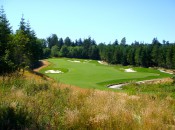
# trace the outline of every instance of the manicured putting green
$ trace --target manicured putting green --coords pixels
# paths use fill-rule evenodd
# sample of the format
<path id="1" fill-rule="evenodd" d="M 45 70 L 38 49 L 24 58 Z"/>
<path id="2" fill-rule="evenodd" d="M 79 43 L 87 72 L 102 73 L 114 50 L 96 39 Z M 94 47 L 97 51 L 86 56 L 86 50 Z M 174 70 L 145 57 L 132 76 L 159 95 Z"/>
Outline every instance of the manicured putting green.
<path id="1" fill-rule="evenodd" d="M 92 60 L 77 59 L 59 58 L 50 58 L 52 59 L 48 59 L 48 60 L 51 64 L 47 67 L 41 70 L 42 73 L 62 83 L 68 84 L 85 88 L 89 88 L 106 89 L 108 85 L 134 81 L 140 81 L 144 80 L 160 78 L 172 76 L 169 74 L 163 73 L 158 70 L 153 69 L 149 68 L 133 67 L 129 66 L 109 65 L 100 64 L 98 61 Z M 48 70 L 58 70 L 64 72 L 62 73 L 46 73 L 44 72 Z M 137 72 L 125 72 L 125 69 L 127 69 L 130 68 Z"/>

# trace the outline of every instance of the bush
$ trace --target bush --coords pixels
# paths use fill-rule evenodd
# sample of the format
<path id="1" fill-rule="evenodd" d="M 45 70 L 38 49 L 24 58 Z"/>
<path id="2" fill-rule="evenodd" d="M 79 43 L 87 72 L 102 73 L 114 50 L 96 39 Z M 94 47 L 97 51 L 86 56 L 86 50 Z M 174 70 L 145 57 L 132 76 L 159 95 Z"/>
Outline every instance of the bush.
<path id="1" fill-rule="evenodd" d="M 32 122 L 32 118 L 25 108 L 21 106 L 17 105 L 17 106 L 14 107 L 16 108 L 6 105 L 1 105 L 0 108 L 0 128 L 4 130 L 9 130 L 14 129 L 16 130 L 28 128 L 31 126 Z"/>

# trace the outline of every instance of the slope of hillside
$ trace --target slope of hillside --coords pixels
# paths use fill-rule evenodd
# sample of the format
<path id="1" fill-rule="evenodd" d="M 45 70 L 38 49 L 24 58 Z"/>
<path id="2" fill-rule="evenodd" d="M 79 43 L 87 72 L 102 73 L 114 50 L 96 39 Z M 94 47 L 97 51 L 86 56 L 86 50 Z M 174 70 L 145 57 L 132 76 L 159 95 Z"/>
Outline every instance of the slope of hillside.
<path id="1" fill-rule="evenodd" d="M 26 71 L 24 76 L 12 77 L 4 77 L 5 81 L 0 80 L 0 128 L 5 129 L 74 129 L 137 129 L 141 129 L 145 130 L 150 129 L 175 129 L 175 110 L 174 108 L 175 104 L 175 100 L 168 95 L 163 97 L 161 95 L 153 94 L 136 94 L 129 95 L 126 93 L 113 92 L 109 91 L 104 91 L 89 89 L 83 89 L 69 86 L 58 83 L 52 80 L 47 80 Z"/>

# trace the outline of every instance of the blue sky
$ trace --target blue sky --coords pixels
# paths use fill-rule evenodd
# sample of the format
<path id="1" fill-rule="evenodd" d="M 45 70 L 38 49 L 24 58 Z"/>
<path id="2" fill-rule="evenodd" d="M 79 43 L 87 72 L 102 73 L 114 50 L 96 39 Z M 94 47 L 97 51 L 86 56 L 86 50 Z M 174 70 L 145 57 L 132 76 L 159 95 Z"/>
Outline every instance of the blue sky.
<path id="1" fill-rule="evenodd" d="M 23 14 L 26 21 L 29 20 L 32 28 L 36 33 L 39 38 L 46 38 L 52 34 L 56 34 L 60 39 L 60 37 L 64 38 L 68 36 L 73 40 L 81 38 L 83 39 L 91 36 L 91 38 L 95 39 L 97 43 L 103 42 L 107 43 L 114 42 L 117 38 L 119 42 L 125 36 L 128 44 L 135 41 L 143 41 L 146 43 L 150 43 L 154 37 L 157 37 L 160 42 L 163 40 L 167 40 L 171 42 L 175 42 L 175 0 L 0 0 L 0 5 L 3 5 L 8 19 L 14 31 L 18 29 L 20 20 Z"/>

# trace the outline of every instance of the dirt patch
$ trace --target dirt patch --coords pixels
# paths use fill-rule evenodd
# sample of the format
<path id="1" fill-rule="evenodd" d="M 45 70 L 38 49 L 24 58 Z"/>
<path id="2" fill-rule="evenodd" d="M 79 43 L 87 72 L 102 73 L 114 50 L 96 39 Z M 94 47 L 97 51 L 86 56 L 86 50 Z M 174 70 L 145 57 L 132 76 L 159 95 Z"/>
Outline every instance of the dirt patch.
<path id="1" fill-rule="evenodd" d="M 36 68 L 32 71 L 37 72 L 38 72 L 42 69 L 48 66 L 49 65 L 51 64 L 49 62 L 45 60 L 41 60 L 40 63 L 41 61 L 41 66 L 37 68 Z"/>

